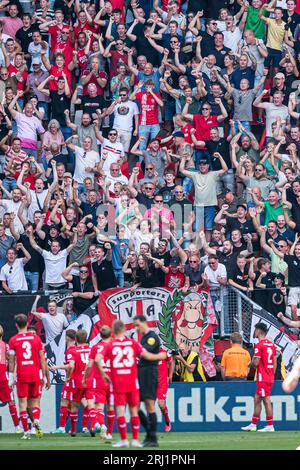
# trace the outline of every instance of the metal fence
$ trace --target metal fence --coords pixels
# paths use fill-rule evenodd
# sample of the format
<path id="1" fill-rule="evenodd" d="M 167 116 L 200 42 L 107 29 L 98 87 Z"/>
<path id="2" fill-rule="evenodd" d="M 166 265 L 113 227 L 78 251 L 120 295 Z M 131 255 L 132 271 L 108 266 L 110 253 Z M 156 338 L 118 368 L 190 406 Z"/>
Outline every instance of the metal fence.
<path id="1" fill-rule="evenodd" d="M 219 322 L 218 334 L 223 338 L 229 337 L 231 333 L 238 332 L 243 336 L 243 340 L 248 344 L 250 341 L 250 337 L 252 317 L 254 307 L 257 310 L 263 308 L 254 302 L 246 295 L 234 287 L 228 286 L 220 289 L 211 291 L 211 294 L 215 309 Z"/>

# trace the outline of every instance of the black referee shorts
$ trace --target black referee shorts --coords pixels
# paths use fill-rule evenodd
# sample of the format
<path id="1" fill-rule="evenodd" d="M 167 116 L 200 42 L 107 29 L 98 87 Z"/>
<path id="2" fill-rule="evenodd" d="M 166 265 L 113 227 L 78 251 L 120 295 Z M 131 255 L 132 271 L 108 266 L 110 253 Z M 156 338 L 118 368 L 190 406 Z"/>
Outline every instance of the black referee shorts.
<path id="1" fill-rule="evenodd" d="M 140 400 L 143 401 L 146 399 L 156 400 L 157 391 L 158 383 L 158 371 L 157 367 L 149 366 L 143 367 L 138 367 L 138 376 L 140 391 Z"/>

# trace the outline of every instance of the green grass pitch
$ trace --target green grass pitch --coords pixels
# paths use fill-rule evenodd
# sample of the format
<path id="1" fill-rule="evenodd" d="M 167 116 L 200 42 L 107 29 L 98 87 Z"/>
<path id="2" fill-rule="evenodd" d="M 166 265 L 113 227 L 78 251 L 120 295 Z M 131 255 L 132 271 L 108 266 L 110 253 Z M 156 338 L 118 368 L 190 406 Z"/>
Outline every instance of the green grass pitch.
<path id="1" fill-rule="evenodd" d="M 227 432 L 171 433 L 159 433 L 159 447 L 152 450 L 169 450 L 173 451 L 182 450 L 293 450 L 300 445 L 300 431 L 265 433 L 249 432 Z M 91 450 L 113 450 L 117 452 L 119 449 L 112 449 L 111 442 L 106 442 L 100 439 L 98 434 L 95 438 L 78 433 L 76 437 L 72 438 L 68 435 L 61 435 L 45 434 L 41 440 L 32 435 L 30 442 L 21 440 L 21 435 L 4 434 L 0 434 L 0 450 Z M 114 433 L 113 442 L 118 441 L 118 435 Z M 140 440 L 144 438 L 144 434 L 140 434 Z M 122 453 L 127 449 L 121 449 Z"/>

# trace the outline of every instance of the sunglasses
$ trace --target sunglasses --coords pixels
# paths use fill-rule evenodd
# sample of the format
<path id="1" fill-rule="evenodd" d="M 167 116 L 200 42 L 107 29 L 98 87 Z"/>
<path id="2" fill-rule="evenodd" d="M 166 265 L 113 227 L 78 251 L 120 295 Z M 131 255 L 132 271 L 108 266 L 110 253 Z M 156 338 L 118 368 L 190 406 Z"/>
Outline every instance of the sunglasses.
<path id="1" fill-rule="evenodd" d="M 175 194 L 182 194 L 184 192 L 182 191 L 175 191 Z"/>
<path id="2" fill-rule="evenodd" d="M 144 169 L 149 170 L 153 170 L 155 168 L 151 167 L 147 167 Z"/>
<path id="3" fill-rule="evenodd" d="M 156 200 L 153 202 L 158 203 L 163 203 L 163 200 Z"/>
<path id="4" fill-rule="evenodd" d="M 145 187 L 146 190 L 152 190 L 155 188 L 153 187 Z"/>
<path id="5" fill-rule="evenodd" d="M 117 136 L 117 133 L 110 133 L 107 135 L 112 136 Z"/>
<path id="6" fill-rule="evenodd" d="M 199 262 L 197 261 L 189 261 L 190 264 L 196 264 Z"/>
<path id="7" fill-rule="evenodd" d="M 83 274 L 87 274 L 88 272 L 88 270 L 80 270 L 80 273 Z"/>
<path id="8" fill-rule="evenodd" d="M 120 94 L 120 97 L 126 97 L 128 95 L 126 94 Z"/>
<path id="9" fill-rule="evenodd" d="M 13 269 L 13 266 L 11 266 L 9 270 L 9 274 L 11 274 Z"/>
<path id="10" fill-rule="evenodd" d="M 118 169 L 111 169 L 112 172 L 118 172 L 120 170 Z"/>
<path id="11" fill-rule="evenodd" d="M 210 110 L 210 108 L 203 107 L 202 110 Z"/>
<path id="12" fill-rule="evenodd" d="M 255 168 L 255 171 L 258 172 L 262 172 L 263 170 L 259 168 Z"/>

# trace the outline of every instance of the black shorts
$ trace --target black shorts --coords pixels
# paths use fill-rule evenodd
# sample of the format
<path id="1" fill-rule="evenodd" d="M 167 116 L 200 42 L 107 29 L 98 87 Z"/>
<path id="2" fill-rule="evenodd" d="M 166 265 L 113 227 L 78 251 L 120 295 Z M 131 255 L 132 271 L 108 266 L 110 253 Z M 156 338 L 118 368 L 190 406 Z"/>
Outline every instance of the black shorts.
<path id="1" fill-rule="evenodd" d="M 140 400 L 143 401 L 146 399 L 156 400 L 157 391 L 158 383 L 158 368 L 151 366 L 144 367 L 138 367 L 138 376 L 140 391 Z"/>

